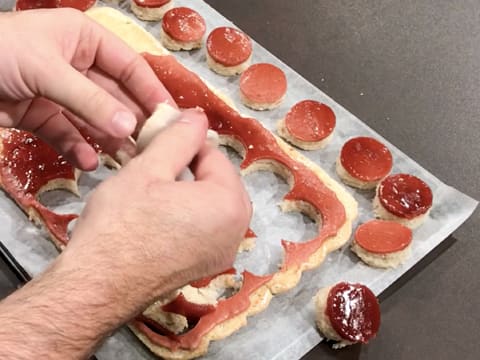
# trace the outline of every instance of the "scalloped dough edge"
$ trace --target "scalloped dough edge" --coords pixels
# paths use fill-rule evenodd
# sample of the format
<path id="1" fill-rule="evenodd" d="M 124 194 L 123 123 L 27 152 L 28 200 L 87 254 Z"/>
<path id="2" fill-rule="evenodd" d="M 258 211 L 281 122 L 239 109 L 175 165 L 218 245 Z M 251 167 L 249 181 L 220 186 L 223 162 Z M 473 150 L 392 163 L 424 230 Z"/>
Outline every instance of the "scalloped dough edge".
<path id="1" fill-rule="evenodd" d="M 336 193 L 337 198 L 342 202 L 346 212 L 346 221 L 336 235 L 326 240 L 316 252 L 310 256 L 308 261 L 298 267 L 281 272 L 276 273 L 270 282 L 253 292 L 250 296 L 251 303 L 248 309 L 232 318 L 218 324 L 202 338 L 200 345 L 194 350 L 185 350 L 181 349 L 173 351 L 153 343 L 132 324 L 128 326 L 144 344 L 154 353 L 166 359 L 192 359 L 206 354 L 210 341 L 225 338 L 246 324 L 248 316 L 256 314 L 264 310 L 268 305 L 274 293 L 284 292 L 294 287 L 299 281 L 304 270 L 311 269 L 319 266 L 328 253 L 343 246 L 348 240 L 352 231 L 352 222 L 357 217 L 358 205 L 352 196 L 338 183 L 317 165 L 294 149 L 279 138 L 275 137 L 282 150 L 295 160 L 303 163 L 315 173 L 323 182 L 329 188 Z M 153 36 L 132 20 L 116 10 L 109 8 L 95 8 L 87 11 L 87 14 L 120 37 L 137 52 L 149 52 L 156 55 L 166 55 L 170 53 L 158 43 Z M 254 171 L 252 166 L 247 170 Z"/>

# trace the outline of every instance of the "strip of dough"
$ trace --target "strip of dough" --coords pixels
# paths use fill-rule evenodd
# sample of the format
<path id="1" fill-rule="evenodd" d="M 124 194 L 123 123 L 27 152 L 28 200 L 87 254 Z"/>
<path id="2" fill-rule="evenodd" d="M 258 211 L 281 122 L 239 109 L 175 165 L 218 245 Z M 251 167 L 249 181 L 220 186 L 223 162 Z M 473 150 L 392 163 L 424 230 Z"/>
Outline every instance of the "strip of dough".
<path id="1" fill-rule="evenodd" d="M 286 291 L 294 287 L 299 281 L 303 271 L 317 267 L 321 264 L 327 254 L 344 245 L 349 239 L 352 229 L 352 223 L 357 215 L 358 205 L 351 195 L 338 183 L 331 178 L 324 170 L 310 160 L 299 153 L 277 136 L 276 139 L 282 150 L 295 160 L 301 162 L 311 169 L 320 180 L 335 193 L 337 197 L 344 206 L 346 214 L 346 221 L 335 236 L 330 238 L 313 254 L 309 257 L 308 261 L 296 268 L 283 272 L 277 272 L 269 282 L 250 295 L 250 306 L 246 311 L 217 325 L 204 336 L 199 346 L 195 350 L 179 349 L 174 351 L 151 342 L 148 338 L 133 325 L 129 326 L 132 330 L 145 344 L 148 348 L 161 357 L 168 359 L 190 359 L 206 354 L 210 340 L 216 340 L 226 337 L 246 324 L 246 318 L 263 310 L 268 306 L 273 294 Z M 138 52 L 147 52 L 159 55 L 167 55 L 168 53 L 148 32 L 120 12 L 110 8 L 95 8 L 87 11 L 87 14 L 120 37 L 129 45 Z M 302 210 L 297 203 L 290 204 L 286 202 L 284 209 Z M 252 171 L 256 170 L 255 166 L 251 166 L 247 171 Z M 228 140 L 220 139 L 224 144 L 228 144 Z"/>

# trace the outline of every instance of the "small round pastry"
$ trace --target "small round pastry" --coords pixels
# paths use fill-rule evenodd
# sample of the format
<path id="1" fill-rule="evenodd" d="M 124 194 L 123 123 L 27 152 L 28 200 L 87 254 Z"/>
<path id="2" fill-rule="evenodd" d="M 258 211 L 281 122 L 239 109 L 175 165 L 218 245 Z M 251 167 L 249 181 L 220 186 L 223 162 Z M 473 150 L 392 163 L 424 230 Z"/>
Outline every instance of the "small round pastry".
<path id="1" fill-rule="evenodd" d="M 240 77 L 240 96 L 242 101 L 246 106 L 255 110 L 269 110 L 278 106 L 284 99 L 287 89 L 287 80 L 285 74 L 280 68 L 268 63 L 259 63 L 250 66 Z"/>
<path id="2" fill-rule="evenodd" d="M 162 23 L 161 34 L 160 34 L 162 43 L 167 49 L 175 51 L 182 50 L 189 50 L 201 48 L 204 35 L 206 31 L 206 24 L 204 18 L 197 12 L 187 7 L 178 7 L 167 11 L 163 17 Z"/>
<path id="3" fill-rule="evenodd" d="M 131 0 L 131 9 L 137 18 L 147 21 L 157 21 L 161 20 L 165 13 L 174 7 L 173 0 Z"/>
<path id="4" fill-rule="evenodd" d="M 429 186 L 419 178 L 412 175 L 400 173 L 388 176 L 379 183 L 373 203 L 375 213 L 378 218 L 382 219 L 395 221 L 404 225 L 412 229 L 416 228 L 422 224 L 431 209 L 433 199 L 433 195 Z"/>
<path id="5" fill-rule="evenodd" d="M 33 9 L 46 8 L 61 8 L 66 7 L 73 8 L 77 9 L 81 11 L 85 11 L 92 7 L 96 4 L 96 0 L 16 0 L 16 9 L 17 11 Z"/>
<path id="6" fill-rule="evenodd" d="M 336 118 L 334 112 L 329 106 L 314 100 L 304 100 L 294 105 L 286 115 L 284 119 L 280 120 L 277 125 L 277 130 L 280 136 L 292 144 L 304 150 L 314 150 L 323 148 L 331 140 L 336 123 Z"/>
<path id="7" fill-rule="evenodd" d="M 237 29 L 229 27 L 218 27 L 211 32 L 208 37 L 206 42 L 207 52 L 207 64 L 213 71 L 221 75 L 230 76 L 242 73 L 250 64 L 252 53 L 252 43 L 249 37 L 244 33 Z"/>
<path id="8" fill-rule="evenodd" d="M 404 262 L 409 256 L 411 252 L 412 234 L 412 229 L 393 221 L 383 220 L 372 220 L 359 226 L 355 232 L 351 250 L 356 253 L 365 263 L 371 266 L 381 268 L 393 268 Z"/>
<path id="9" fill-rule="evenodd" d="M 387 147 L 376 139 L 368 137 L 357 137 L 351 139 L 344 144 L 336 163 L 336 169 L 337 173 L 344 183 L 360 189 L 371 189 L 376 187 L 381 179 L 388 175 L 392 168 L 393 162 L 391 153 Z"/>
<path id="10" fill-rule="evenodd" d="M 377 299 L 371 290 L 366 286 L 359 284 L 353 284 L 341 282 L 333 286 L 320 289 L 316 296 L 315 302 L 316 318 L 317 327 L 326 338 L 338 342 L 333 347 L 338 348 L 357 343 L 366 343 L 377 335 L 380 324 L 380 307 Z"/>

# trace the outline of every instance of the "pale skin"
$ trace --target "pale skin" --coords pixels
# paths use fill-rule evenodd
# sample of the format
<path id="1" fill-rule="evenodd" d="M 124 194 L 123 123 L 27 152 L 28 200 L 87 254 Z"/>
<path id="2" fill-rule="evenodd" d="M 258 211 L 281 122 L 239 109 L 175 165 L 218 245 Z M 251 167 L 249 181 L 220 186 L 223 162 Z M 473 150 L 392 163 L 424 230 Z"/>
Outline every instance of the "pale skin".
<path id="1" fill-rule="evenodd" d="M 0 303 L 0 359 L 86 359 L 107 335 L 136 315 L 155 299 L 193 280 L 220 272 L 232 265 L 239 244 L 247 228 L 251 213 L 250 203 L 237 172 L 219 151 L 206 143 L 207 119 L 201 110 L 185 111 L 183 118 L 158 135 L 147 148 L 114 176 L 105 181 L 94 191 L 74 228 L 69 244 L 45 272 Z M 117 147 L 143 123 L 158 102 L 174 102 L 143 59 L 115 37 L 80 13 L 69 9 L 60 9 L 0 15 L 0 126 L 21 128 L 32 131 L 50 143 L 76 166 L 84 170 L 93 170 L 97 165 L 97 156 L 72 124 L 84 126 L 99 140 Z M 174 180 L 189 165 L 196 181 L 183 182 Z"/>

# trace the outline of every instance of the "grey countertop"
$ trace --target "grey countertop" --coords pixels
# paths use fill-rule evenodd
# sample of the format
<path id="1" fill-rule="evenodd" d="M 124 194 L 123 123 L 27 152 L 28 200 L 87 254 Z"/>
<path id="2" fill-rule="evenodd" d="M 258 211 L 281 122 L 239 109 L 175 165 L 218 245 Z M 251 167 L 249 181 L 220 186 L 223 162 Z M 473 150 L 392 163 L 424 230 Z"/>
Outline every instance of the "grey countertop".
<path id="1" fill-rule="evenodd" d="M 480 144 L 477 138 L 480 132 L 480 2 L 476 0 L 356 0 L 303 0 L 299 1 L 277 0 L 206 0 L 214 7 L 286 63 L 442 180 L 475 198 L 480 200 Z M 378 337 L 366 346 L 355 346 L 336 352 L 323 343 L 306 355 L 305 359 L 478 359 L 480 324 L 477 319 L 480 308 L 480 239 L 476 236 L 480 226 L 480 213 L 478 209 L 470 219 L 437 249 L 389 289 L 382 297 L 382 324 Z M 15 289 L 16 279 L 0 261 L 0 297 Z"/>

